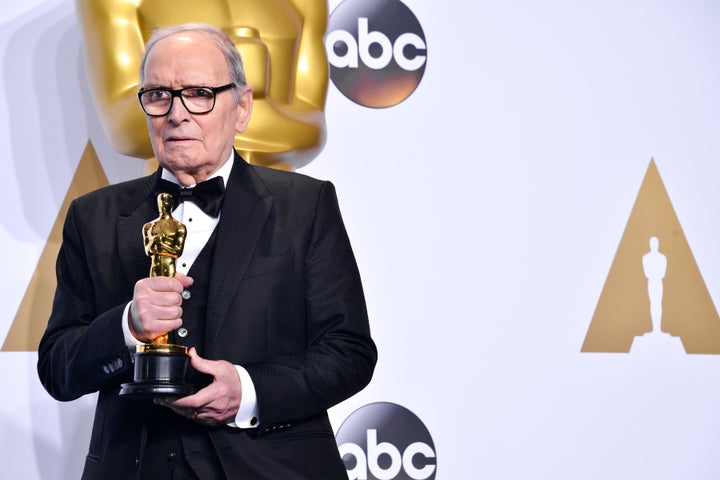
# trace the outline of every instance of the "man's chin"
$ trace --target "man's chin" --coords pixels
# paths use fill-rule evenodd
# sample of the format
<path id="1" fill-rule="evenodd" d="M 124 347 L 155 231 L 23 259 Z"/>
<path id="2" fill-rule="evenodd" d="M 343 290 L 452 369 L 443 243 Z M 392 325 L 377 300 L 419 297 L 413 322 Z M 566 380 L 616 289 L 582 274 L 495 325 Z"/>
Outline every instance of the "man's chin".
<path id="1" fill-rule="evenodd" d="M 176 168 L 196 168 L 206 161 L 204 161 L 206 154 L 196 149 L 189 148 L 175 147 L 176 148 L 166 149 L 163 153 L 158 155 L 158 163 L 164 167 L 169 169 Z"/>

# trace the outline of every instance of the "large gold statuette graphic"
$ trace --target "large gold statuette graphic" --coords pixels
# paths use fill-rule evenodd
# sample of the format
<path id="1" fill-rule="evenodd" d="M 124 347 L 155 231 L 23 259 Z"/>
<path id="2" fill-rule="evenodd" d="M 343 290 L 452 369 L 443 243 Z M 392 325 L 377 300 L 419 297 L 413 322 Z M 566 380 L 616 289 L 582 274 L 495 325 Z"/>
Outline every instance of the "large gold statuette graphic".
<path id="1" fill-rule="evenodd" d="M 134 157 L 151 159 L 153 155 L 144 115 L 137 102 L 138 74 L 145 43 L 155 28 L 190 22 L 201 22 L 220 28 L 232 38 L 243 58 L 248 84 L 252 86 L 254 99 L 252 120 L 244 133 L 235 137 L 234 145 L 247 162 L 283 169 L 296 169 L 312 161 L 323 148 L 326 135 L 324 110 L 329 78 L 329 69 L 323 40 L 327 24 L 327 2 L 322 0 L 190 0 L 76 0 L 83 34 L 83 42 L 88 79 L 100 120 L 109 140 L 120 153 Z"/>
<path id="2" fill-rule="evenodd" d="M 134 382 L 121 385 L 120 395 L 166 396 L 170 395 L 184 396 L 194 393 L 195 387 L 185 381 L 189 360 L 187 347 L 168 343 L 169 333 L 157 337 L 149 344 L 141 344 L 136 347 L 134 366 Z M 171 216 L 173 201 L 171 194 L 161 193 L 157 196 L 159 217 L 143 226 L 142 231 L 146 254 L 151 257 L 150 277 L 161 276 L 174 277 L 176 272 L 176 260 L 182 253 L 186 236 L 186 227 Z"/>

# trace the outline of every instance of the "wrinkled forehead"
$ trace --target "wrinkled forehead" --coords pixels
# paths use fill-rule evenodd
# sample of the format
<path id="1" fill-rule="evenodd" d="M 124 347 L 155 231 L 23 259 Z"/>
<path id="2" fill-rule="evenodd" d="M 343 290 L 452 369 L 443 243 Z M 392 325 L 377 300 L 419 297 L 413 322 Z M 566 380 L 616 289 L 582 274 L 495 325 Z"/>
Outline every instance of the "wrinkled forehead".
<path id="1" fill-rule="evenodd" d="M 163 86 L 171 86 L 176 87 L 198 85 L 214 86 L 220 82 L 226 82 L 230 77 L 224 56 L 216 43 L 206 36 L 195 32 L 181 32 L 158 41 L 148 54 L 144 71 L 144 87 Z"/>

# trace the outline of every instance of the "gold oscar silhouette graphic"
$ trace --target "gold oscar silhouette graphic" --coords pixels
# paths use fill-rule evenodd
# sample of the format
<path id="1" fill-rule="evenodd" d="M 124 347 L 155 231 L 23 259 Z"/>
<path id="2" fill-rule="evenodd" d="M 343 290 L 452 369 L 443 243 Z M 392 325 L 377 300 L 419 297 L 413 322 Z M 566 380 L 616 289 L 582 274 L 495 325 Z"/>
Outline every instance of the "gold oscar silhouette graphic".
<path id="1" fill-rule="evenodd" d="M 637 352 L 645 340 L 664 347 L 669 351 L 683 351 L 689 354 L 720 354 L 720 318 L 671 201 L 654 159 L 651 159 L 602 290 L 582 346 L 581 352 L 626 353 Z M 649 250 L 659 263 L 652 267 L 644 260 Z"/>
<path id="2" fill-rule="evenodd" d="M 329 70 L 324 44 L 328 13 L 326 0 L 205 0 L 200 8 L 195 0 L 76 0 L 76 8 L 82 32 L 87 76 L 95 107 L 107 137 L 117 151 L 127 156 L 148 159 L 146 171 L 150 172 L 156 167 L 143 113 L 137 101 L 139 69 L 145 43 L 156 27 L 189 22 L 203 22 L 222 29 L 232 37 L 242 55 L 249 84 L 253 86 L 254 100 L 252 119 L 246 131 L 235 139 L 235 147 L 248 162 L 292 171 L 311 162 L 323 148 L 326 135 L 324 110 L 329 78 Z M 109 184 L 92 144 L 89 140 L 86 148 L 27 290 L 2 347 L 2 351 L 35 351 L 44 330 L 44 320 L 49 317 L 55 285 L 54 265 L 60 245 L 61 230 L 69 203 L 75 197 Z"/>
<path id="3" fill-rule="evenodd" d="M 165 395 L 185 396 L 194 393 L 196 387 L 185 381 L 189 360 L 187 346 L 169 344 L 169 332 L 157 337 L 149 344 L 137 345 L 134 361 L 134 382 L 122 384 L 120 395 L 146 395 L 150 396 Z M 176 260 L 182 253 L 187 233 L 186 227 L 180 222 L 172 217 L 173 199 L 169 193 L 160 193 L 157 198 L 159 217 L 143 226 L 142 236 L 146 254 L 151 257 L 150 277 L 159 276 L 174 277 L 176 272 Z"/>

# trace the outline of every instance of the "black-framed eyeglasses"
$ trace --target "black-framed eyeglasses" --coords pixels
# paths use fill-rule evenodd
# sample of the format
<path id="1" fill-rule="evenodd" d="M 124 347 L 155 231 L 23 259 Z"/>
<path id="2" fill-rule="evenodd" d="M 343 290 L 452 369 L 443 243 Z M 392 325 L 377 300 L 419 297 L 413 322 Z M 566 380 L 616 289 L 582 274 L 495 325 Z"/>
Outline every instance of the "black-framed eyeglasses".
<path id="1" fill-rule="evenodd" d="M 170 112 L 175 97 L 179 97 L 185 108 L 192 114 L 204 114 L 208 113 L 214 109 L 217 94 L 236 86 L 232 83 L 218 87 L 198 86 L 193 86 L 175 90 L 161 87 L 148 89 L 141 89 L 138 93 L 138 97 L 142 108 L 147 115 L 157 117 L 166 115 Z"/>

